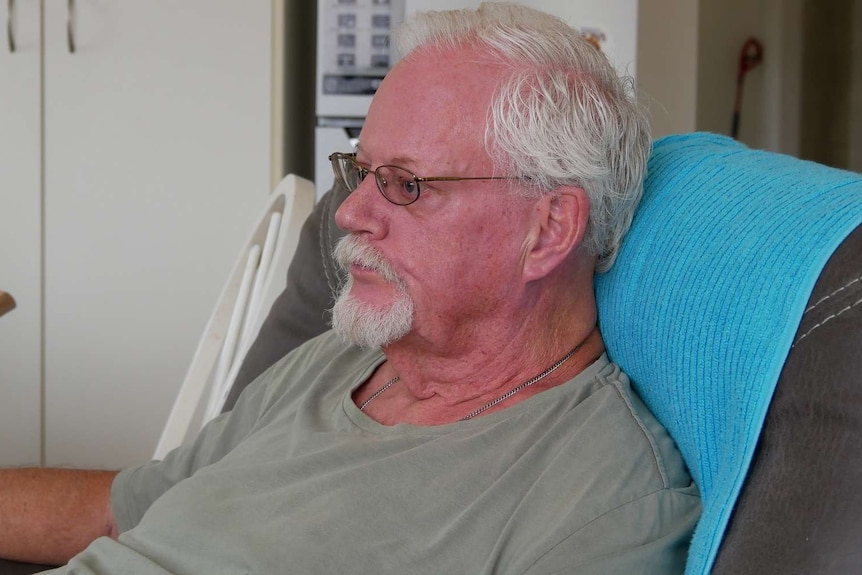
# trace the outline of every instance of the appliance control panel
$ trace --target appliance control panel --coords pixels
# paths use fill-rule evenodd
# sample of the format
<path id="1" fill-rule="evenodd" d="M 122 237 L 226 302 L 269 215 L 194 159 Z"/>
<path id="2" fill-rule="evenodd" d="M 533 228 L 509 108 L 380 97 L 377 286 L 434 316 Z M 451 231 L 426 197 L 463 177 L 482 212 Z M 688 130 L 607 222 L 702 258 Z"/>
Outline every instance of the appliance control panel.
<path id="1" fill-rule="evenodd" d="M 393 57 L 390 47 L 390 35 L 393 28 L 403 20 L 403 0 L 320 0 L 319 22 L 318 63 L 320 70 L 320 92 L 324 95 L 358 96 L 374 94 L 380 82 L 391 66 Z"/>

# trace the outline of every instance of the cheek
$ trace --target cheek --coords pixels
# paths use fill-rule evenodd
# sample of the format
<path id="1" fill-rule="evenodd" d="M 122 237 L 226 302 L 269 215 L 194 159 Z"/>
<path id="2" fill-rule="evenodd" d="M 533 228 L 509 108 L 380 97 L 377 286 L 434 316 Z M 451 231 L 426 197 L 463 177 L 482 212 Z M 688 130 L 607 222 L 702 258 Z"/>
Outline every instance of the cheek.
<path id="1" fill-rule="evenodd" d="M 463 206 L 456 225 L 448 221 L 445 213 L 437 212 L 420 226 L 400 245 L 409 246 L 411 264 L 406 279 L 417 296 L 424 294 L 433 299 L 456 297 L 463 300 L 469 293 L 469 298 L 485 300 L 489 303 L 498 300 L 519 272 L 524 231 L 523 218 L 501 209 L 492 214 L 486 203 L 476 208 Z"/>
<path id="2" fill-rule="evenodd" d="M 450 293 L 469 294 L 473 297 L 496 299 L 507 283 L 517 271 L 517 266 L 519 259 L 518 248 L 515 244 L 513 235 L 501 236 L 498 229 L 492 234 L 487 234 L 482 230 L 475 230 L 475 233 L 450 237 L 447 242 L 435 249 L 429 247 L 421 253 L 420 262 L 427 267 L 429 286 L 445 289 Z"/>

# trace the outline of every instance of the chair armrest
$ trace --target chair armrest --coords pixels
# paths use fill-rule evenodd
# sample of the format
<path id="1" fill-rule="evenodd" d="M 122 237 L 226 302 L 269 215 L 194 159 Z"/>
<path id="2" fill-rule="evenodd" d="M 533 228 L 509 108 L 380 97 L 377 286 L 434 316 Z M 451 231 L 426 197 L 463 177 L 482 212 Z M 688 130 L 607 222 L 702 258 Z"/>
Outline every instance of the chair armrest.
<path id="1" fill-rule="evenodd" d="M 0 558 L 0 572 L 4 575 L 28 575 L 48 570 L 57 566 L 53 566 L 37 564 L 21 563 Z"/>
<path id="2" fill-rule="evenodd" d="M 0 316 L 1 316 L 15 308 L 16 304 L 14 299 L 11 295 L 4 291 L 0 291 Z"/>

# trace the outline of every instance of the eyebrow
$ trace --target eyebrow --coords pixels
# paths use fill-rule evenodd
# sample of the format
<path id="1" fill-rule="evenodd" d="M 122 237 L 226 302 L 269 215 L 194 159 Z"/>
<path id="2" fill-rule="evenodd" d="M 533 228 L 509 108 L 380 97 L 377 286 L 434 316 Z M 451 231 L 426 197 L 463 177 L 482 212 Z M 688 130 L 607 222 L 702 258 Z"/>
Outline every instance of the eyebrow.
<path id="1" fill-rule="evenodd" d="M 400 167 L 409 171 L 414 172 L 417 160 L 406 156 L 396 156 L 379 165 L 387 165 Z M 357 161 L 361 164 L 367 163 L 358 160 L 359 154 L 364 152 L 358 144 L 354 149 L 354 153 L 357 154 Z"/>

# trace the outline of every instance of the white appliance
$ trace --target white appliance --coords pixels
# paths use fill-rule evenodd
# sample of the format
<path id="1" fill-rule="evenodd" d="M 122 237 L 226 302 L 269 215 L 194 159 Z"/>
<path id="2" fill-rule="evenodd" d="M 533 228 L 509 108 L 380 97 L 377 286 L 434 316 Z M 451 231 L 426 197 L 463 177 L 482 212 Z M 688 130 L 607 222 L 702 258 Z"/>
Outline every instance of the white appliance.
<path id="1" fill-rule="evenodd" d="M 327 158 L 334 151 L 350 151 L 354 148 L 373 94 L 385 74 L 393 63 L 394 53 L 389 49 L 388 35 L 403 19 L 418 11 L 477 7 L 482 0 L 318 0 L 315 154 L 315 181 L 318 198 L 331 187 L 332 175 Z M 521 0 L 522 4 L 534 7 L 556 15 L 590 36 L 608 56 L 619 70 L 634 76 L 636 57 L 638 0 Z"/>

